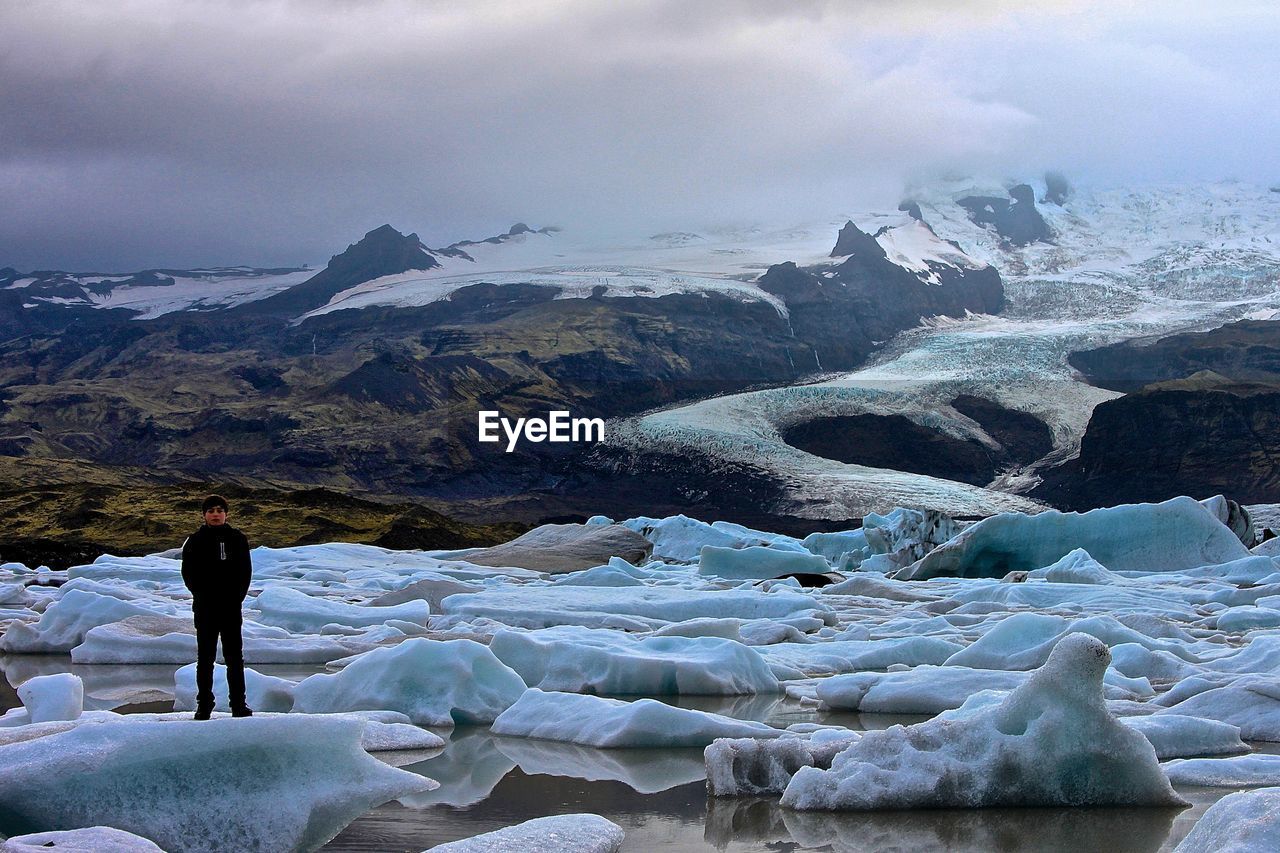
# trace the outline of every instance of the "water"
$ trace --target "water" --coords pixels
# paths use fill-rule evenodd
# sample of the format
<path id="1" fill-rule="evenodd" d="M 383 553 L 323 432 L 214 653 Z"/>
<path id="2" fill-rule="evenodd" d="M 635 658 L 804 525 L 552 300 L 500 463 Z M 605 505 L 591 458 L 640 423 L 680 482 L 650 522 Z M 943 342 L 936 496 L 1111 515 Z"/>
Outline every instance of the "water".
<path id="1" fill-rule="evenodd" d="M 496 736 L 482 726 L 437 731 L 448 741 L 443 751 L 375 754 L 382 760 L 442 782 L 441 789 L 380 806 L 359 817 L 322 849 L 328 853 L 417 853 L 433 846 L 542 816 L 586 812 L 602 815 L 626 830 L 625 851 L 868 851 L 999 851 L 1008 850 L 1067 851 L 1099 850 L 1153 853 L 1174 848 L 1204 811 L 1230 789 L 1178 789 L 1193 805 L 1185 809 L 1008 809 L 849 813 L 802 813 L 779 809 L 776 798 L 711 798 L 706 795 L 701 749 L 653 750 L 602 750 L 567 744 Z M 21 705 L 12 686 L 36 675 L 72 671 L 86 681 L 86 707 L 153 711 L 171 709 L 174 666 L 74 666 L 67 655 L 0 656 L 0 711 Z M 798 722 L 818 722 L 868 730 L 920 721 L 926 717 L 823 712 L 778 696 L 654 697 L 671 704 L 784 726 Z M 298 679 L 324 668 L 316 666 L 255 666 L 263 673 Z M 1280 751 L 1275 744 L 1254 744 L 1263 751 Z"/>

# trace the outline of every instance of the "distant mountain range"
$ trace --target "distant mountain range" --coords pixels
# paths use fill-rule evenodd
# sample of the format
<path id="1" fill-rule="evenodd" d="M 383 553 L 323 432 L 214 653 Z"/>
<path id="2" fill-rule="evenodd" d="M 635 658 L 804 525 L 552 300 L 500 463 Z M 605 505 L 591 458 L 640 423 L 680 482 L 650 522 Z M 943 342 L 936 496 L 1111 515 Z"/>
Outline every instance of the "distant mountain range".
<path id="1" fill-rule="evenodd" d="M 846 524 L 874 499 L 824 505 L 818 497 L 848 471 L 865 480 L 865 494 L 965 513 L 1034 504 L 1019 494 L 1082 508 L 1125 494 L 1126 450 L 1107 463 L 1097 448 L 1127 446 L 1113 436 L 1099 443 L 1084 436 L 1089 412 L 1040 405 L 977 361 L 945 368 L 960 378 L 939 380 L 933 356 L 898 361 L 899 340 L 942 341 L 1004 341 L 1009 329 L 1072 329 L 1065 341 L 1099 341 L 1089 324 L 1169 298 L 1130 284 L 1137 268 L 1188 307 L 1204 303 L 1207 284 L 1192 271 L 1252 263 L 1265 282 L 1248 281 L 1256 304 L 1264 304 L 1268 249 L 1228 234 L 1221 246 L 1179 233 L 1169 249 L 1121 259 L 1107 230 L 1117 203 L 1133 218 L 1135 202 L 1076 196 L 1064 180 L 1040 185 L 958 183 L 942 193 L 913 192 L 897 211 L 868 213 L 805 227 L 670 232 L 612 245 L 591 244 L 565 231 L 517 224 L 502 234 L 434 249 L 386 224 L 372 230 L 320 268 L 156 270 L 118 275 L 0 270 L 0 483 L 20 491 L 58 483 L 117 489 L 198 481 L 282 494 L 319 487 L 378 499 L 421 501 L 467 520 L 533 523 L 547 518 L 684 512 L 794 529 Z M 602 445 L 522 444 L 513 454 L 478 441 L 476 415 L 482 407 L 520 418 L 557 409 L 610 421 L 608 440 Z M 902 400 L 810 385 L 865 366 L 870 357 L 909 387 L 940 389 Z M 734 414 L 687 417 L 673 406 L 767 388 L 778 390 L 715 409 Z M 1182 353 L 1158 363 L 1216 370 L 1224 365 Z M 788 474 L 770 454 L 773 440 L 804 463 Z M 736 427 L 736 419 L 756 405 L 769 428 Z M 1172 478 L 1160 489 L 1195 492 L 1210 481 Z M 1135 372 L 1166 380 L 1187 375 L 1177 366 Z M 1128 336 L 1171 326 L 1141 321 Z M 1078 296 L 1094 287 L 1116 304 Z M 1122 353 L 1108 364 L 1134 365 L 1141 359 Z M 1265 476 L 1250 495 L 1272 495 Z M 71 526 L 39 534 L 75 538 Z M 1025 356 L 1010 343 L 1006 365 Z M 1081 401 L 1115 393 L 1094 387 Z"/>

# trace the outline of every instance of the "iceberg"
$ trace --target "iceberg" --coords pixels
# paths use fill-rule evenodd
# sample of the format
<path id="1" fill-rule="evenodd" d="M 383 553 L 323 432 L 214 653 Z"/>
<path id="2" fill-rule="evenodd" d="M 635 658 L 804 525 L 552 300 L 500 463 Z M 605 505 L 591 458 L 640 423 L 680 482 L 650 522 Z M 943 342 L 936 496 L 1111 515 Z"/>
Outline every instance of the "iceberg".
<path id="1" fill-rule="evenodd" d="M 706 545 L 701 549 L 698 570 L 700 575 L 736 580 L 765 580 L 792 574 L 806 574 L 821 575 L 831 571 L 831 567 L 823 557 L 806 552 L 783 550 L 765 546 L 750 546 L 738 549 Z"/>
<path id="2" fill-rule="evenodd" d="M 425 626 L 431 610 L 426 600 L 418 599 L 395 605 L 375 606 L 363 606 L 311 596 L 289 587 L 274 585 L 263 590 L 255 600 L 246 605 L 261 612 L 255 621 L 265 625 L 272 625 L 297 633 L 318 633 L 326 624 L 337 624 L 356 628 L 382 625 L 393 618 Z"/>
<path id="3" fill-rule="evenodd" d="M 1153 747 L 1141 734 L 1119 723 L 1106 709 L 1101 683 L 1111 656 L 1105 644 L 1089 635 L 1073 634 L 1059 642 L 1047 662 L 998 704 L 983 708 L 962 719 L 940 719 L 868 733 L 835 757 L 829 770 L 801 768 L 783 793 L 782 806 L 799 810 L 848 810 L 1008 806 L 1183 805 L 1161 770 Z"/>
<path id="4" fill-rule="evenodd" d="M 1270 787 L 1251 791 L 1233 793 L 1221 799 L 1207 810 L 1196 823 L 1189 834 L 1175 849 L 1175 853 L 1273 853 L 1280 848 L 1280 787 Z"/>
<path id="5" fill-rule="evenodd" d="M 595 814 L 572 814 L 538 818 L 513 826 L 458 841 L 431 847 L 432 853 L 526 853 L 537 850 L 547 853 L 617 853 L 624 839 L 624 833 L 621 827 Z"/>
<path id="6" fill-rule="evenodd" d="M 1082 514 L 1050 510 L 1038 514 L 1004 513 L 981 520 L 895 575 L 899 580 L 925 580 L 936 577 L 1001 578 L 1013 571 L 1033 571 L 1053 564 L 1079 547 L 1113 572 L 1134 571 L 1172 571 L 1222 563 L 1250 556 L 1249 551 L 1235 534 L 1210 511 L 1190 497 L 1179 497 L 1157 504 L 1131 504 L 1092 510 Z"/>
<path id="7" fill-rule="evenodd" d="M 346 824 L 375 805 L 435 785 L 429 779 L 389 767 L 360 748 L 362 720 L 286 715 L 273 717 L 200 721 L 121 721 L 83 723 L 67 731 L 0 747 L 0 833 L 9 835 L 109 825 L 151 839 L 163 849 L 189 851 L 273 851 L 318 847 L 334 837 Z"/>
<path id="8" fill-rule="evenodd" d="M 653 636 L 638 639 L 623 633 L 566 626 L 527 632 L 498 631 L 488 646 L 495 656 L 521 676 L 526 685 L 548 691 L 600 694 L 707 694 L 728 695 L 781 692 L 779 682 L 760 653 L 734 640 L 712 637 Z"/>
<path id="9" fill-rule="evenodd" d="M 1280 755 L 1266 754 L 1252 754 L 1231 758 L 1194 758 L 1168 761 L 1163 766 L 1171 784 L 1208 787 L 1243 787 L 1280 786 Z"/>
<path id="10" fill-rule="evenodd" d="M 1241 737 L 1247 740 L 1280 742 L 1280 678 L 1252 676 L 1240 678 L 1229 684 L 1204 690 L 1166 708 L 1156 711 L 1156 715 L 1173 714 L 1204 718 L 1230 724 L 1239 728 Z"/>
<path id="11" fill-rule="evenodd" d="M 162 849 L 146 838 L 116 828 L 100 826 L 74 830 L 45 832 L 12 837 L 0 843 L 0 853 L 59 853 L 165 853 Z"/>
<path id="12" fill-rule="evenodd" d="M 561 741 L 600 748 L 676 747 L 705 746 L 720 737 L 777 737 L 782 733 L 762 723 L 748 722 L 710 713 L 674 707 L 651 699 L 641 699 L 631 702 L 579 694 L 547 692 L 531 688 L 493 722 L 493 734 Z"/>
<path id="13" fill-rule="evenodd" d="M 358 710 L 393 710 L 405 713 L 414 724 L 425 726 L 451 726 L 457 723 L 489 724 L 520 697 L 526 687 L 520 676 L 496 658 L 487 647 L 470 640 L 437 641 L 413 637 L 393 647 L 380 648 L 356 657 L 340 672 L 333 674 L 318 673 L 300 681 L 294 689 L 293 712 L 322 713 Z"/>
<path id="14" fill-rule="evenodd" d="M 830 607 L 805 594 L 786 592 L 767 593 L 750 590 L 719 590 L 642 587 L 617 588 L 500 586 L 480 593 L 449 596 L 442 602 L 442 613 L 459 620 L 491 619 L 508 626 L 536 629 L 560 625 L 575 625 L 633 630 L 651 630 L 671 623 L 706 617 L 751 619 L 814 616 L 835 622 Z"/>
<path id="15" fill-rule="evenodd" d="M 704 756 L 708 792 L 712 797 L 780 795 L 798 770 L 803 767 L 829 768 L 834 757 L 862 736 L 849 730 L 821 730 L 804 737 L 787 734 L 775 739 L 763 740 L 755 738 L 719 738 L 705 749 Z"/>
<path id="16" fill-rule="evenodd" d="M 71 673 L 59 673 L 31 678 L 18 686 L 17 693 L 29 715 L 30 723 L 74 720 L 83 713 L 84 689 L 82 679 Z"/>

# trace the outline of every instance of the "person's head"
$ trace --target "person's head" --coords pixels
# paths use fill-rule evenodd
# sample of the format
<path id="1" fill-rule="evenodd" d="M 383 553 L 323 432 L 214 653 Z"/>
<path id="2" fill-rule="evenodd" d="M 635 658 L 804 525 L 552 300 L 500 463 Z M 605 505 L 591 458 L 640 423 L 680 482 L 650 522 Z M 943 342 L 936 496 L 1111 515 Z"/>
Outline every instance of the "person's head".
<path id="1" fill-rule="evenodd" d="M 211 526 L 220 526 L 226 523 L 229 508 L 226 499 L 217 494 L 207 496 L 203 503 L 202 512 L 204 523 Z"/>

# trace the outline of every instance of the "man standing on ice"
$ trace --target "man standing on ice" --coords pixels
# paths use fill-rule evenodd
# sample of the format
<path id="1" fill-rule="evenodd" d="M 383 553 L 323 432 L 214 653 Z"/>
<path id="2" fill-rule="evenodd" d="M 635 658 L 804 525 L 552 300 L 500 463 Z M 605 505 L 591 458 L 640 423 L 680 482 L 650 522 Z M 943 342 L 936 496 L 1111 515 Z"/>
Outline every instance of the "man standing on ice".
<path id="1" fill-rule="evenodd" d="M 250 584 L 251 572 L 250 548 L 246 536 L 227 522 L 229 508 L 226 500 L 218 495 L 209 495 L 202 504 L 203 526 L 186 540 L 182 549 L 181 573 L 184 583 L 193 595 L 192 605 L 197 639 L 197 706 L 194 719 L 209 720 L 214 707 L 213 676 L 218 639 L 221 635 L 232 717 L 249 717 L 252 713 L 247 705 L 241 631 L 242 621 L 241 609 Z"/>

